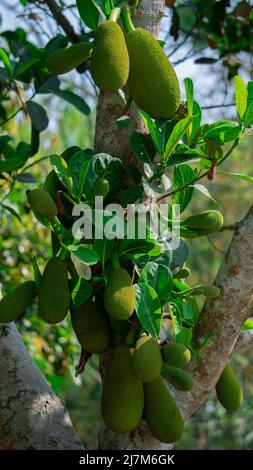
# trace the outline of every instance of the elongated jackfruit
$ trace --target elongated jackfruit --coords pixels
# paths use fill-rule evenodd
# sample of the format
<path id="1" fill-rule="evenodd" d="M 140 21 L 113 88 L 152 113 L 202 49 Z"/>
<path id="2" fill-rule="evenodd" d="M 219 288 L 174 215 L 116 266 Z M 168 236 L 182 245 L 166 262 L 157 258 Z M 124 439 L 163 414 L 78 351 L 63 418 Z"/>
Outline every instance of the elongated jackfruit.
<path id="1" fill-rule="evenodd" d="M 121 268 L 117 268 L 112 270 L 109 276 L 107 285 L 104 292 L 104 303 L 107 313 L 112 317 L 117 320 L 125 320 L 129 318 L 133 313 L 135 305 L 135 294 L 131 279 L 128 273 L 125 269 Z"/>
<path id="2" fill-rule="evenodd" d="M 243 393 L 240 384 L 237 379 L 230 364 L 227 363 L 222 373 L 216 386 L 216 391 L 217 397 L 219 401 L 224 408 L 228 410 L 235 410 L 241 406 L 243 401 Z"/>
<path id="3" fill-rule="evenodd" d="M 137 342 L 134 349 L 132 350 L 131 369 L 134 375 L 142 382 L 147 382 L 153 380 L 160 375 L 161 370 L 162 366 L 162 357 L 159 346 L 156 340 L 150 336 L 142 336 Z"/>
<path id="4" fill-rule="evenodd" d="M 37 190 L 32 190 L 27 193 L 27 198 L 30 205 L 34 213 L 42 216 L 50 220 L 54 218 L 57 214 L 57 207 L 54 201 L 48 192 L 44 190 L 36 189 Z"/>
<path id="5" fill-rule="evenodd" d="M 81 42 L 68 47 L 59 49 L 53 52 L 47 57 L 45 61 L 45 65 L 52 74 L 59 75 L 64 74 L 72 70 L 90 58 L 90 50 L 87 44 L 83 42 Z"/>
<path id="6" fill-rule="evenodd" d="M 190 216 L 183 222 L 183 226 L 191 231 L 183 233 L 184 238 L 192 238 L 196 237 L 203 236 L 214 233 L 218 231 L 222 228 L 223 224 L 223 216 L 219 211 L 215 210 L 208 210 L 196 215 Z"/>
<path id="7" fill-rule="evenodd" d="M 27 281 L 20 285 L 7 295 L 0 301 L 0 322 L 4 323 L 8 323 L 17 319 L 32 302 L 35 297 L 37 293 L 36 284 L 32 281 Z"/>
<path id="8" fill-rule="evenodd" d="M 153 381 L 145 383 L 144 388 L 145 403 L 144 408 L 144 416 L 151 432 L 155 438 L 162 442 L 169 443 L 173 443 L 177 441 L 182 434 L 184 426 L 182 417 L 175 401 L 166 386 L 161 376 L 160 376 Z"/>
<path id="9" fill-rule="evenodd" d="M 179 368 L 174 367 L 167 365 L 169 364 L 164 363 L 162 369 L 161 375 L 175 388 L 181 391 L 190 391 L 192 388 L 194 383 L 191 374 Z"/>
<path id="10" fill-rule="evenodd" d="M 111 92 L 115 91 L 124 86 L 127 81 L 129 73 L 129 58 L 124 36 L 122 31 L 119 25 L 112 21 L 106 21 L 99 26 L 96 31 L 94 45 L 91 60 L 91 73 L 94 81 L 98 87 L 105 91 Z"/>
<path id="11" fill-rule="evenodd" d="M 119 432 L 129 432 L 137 426 L 141 418 L 144 404 L 144 393 L 142 383 L 132 374 L 130 366 L 131 354 L 130 349 L 124 345 L 119 345 L 113 350 L 107 367 L 105 379 L 103 386 L 102 399 L 102 416 L 107 426 L 114 431 Z"/>
<path id="12" fill-rule="evenodd" d="M 179 83 L 175 72 L 166 55 L 157 41 L 149 32 L 143 29 L 139 28 L 127 34 L 126 40 L 130 61 L 130 70 L 128 82 L 130 93 L 136 104 L 153 118 L 162 118 L 169 119 L 175 114 L 179 107 L 180 103 L 180 92 Z"/>
<path id="13" fill-rule="evenodd" d="M 40 283 L 38 297 L 38 306 L 39 316 L 46 322 L 50 324 L 55 324 L 63 320 L 66 316 L 68 312 L 70 303 L 70 295 L 68 285 L 68 270 L 67 263 L 54 256 L 49 261 L 46 266 Z"/>
<path id="14" fill-rule="evenodd" d="M 161 350 L 165 362 L 171 366 L 179 368 L 184 368 L 189 361 L 190 361 L 191 355 L 191 354 L 189 350 L 184 344 L 178 343 L 169 343 L 167 344 L 162 346 Z"/>
<path id="15" fill-rule="evenodd" d="M 101 303 L 98 298 L 93 297 L 89 299 L 82 305 L 76 309 L 72 309 L 71 316 L 73 328 L 80 343 L 84 350 L 90 353 L 101 353 L 109 346 L 110 340 L 110 327 L 108 318 Z"/>

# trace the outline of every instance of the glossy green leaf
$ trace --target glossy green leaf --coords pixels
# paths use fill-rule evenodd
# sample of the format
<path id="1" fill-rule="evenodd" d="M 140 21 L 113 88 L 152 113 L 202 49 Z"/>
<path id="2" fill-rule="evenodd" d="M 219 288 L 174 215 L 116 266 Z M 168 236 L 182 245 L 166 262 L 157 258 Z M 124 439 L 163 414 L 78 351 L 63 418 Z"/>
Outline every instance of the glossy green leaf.
<path id="1" fill-rule="evenodd" d="M 243 79 L 238 75 L 234 77 L 235 92 L 235 96 L 237 113 L 240 120 L 241 121 L 242 121 L 246 111 L 247 105 L 247 98 L 248 96 L 247 87 Z"/>
<path id="2" fill-rule="evenodd" d="M 173 278 L 172 274 L 170 270 L 167 266 L 160 264 L 160 265 L 155 262 L 148 262 L 142 271 L 139 279 L 139 283 L 147 284 L 153 288 L 157 294 L 159 298 L 161 307 L 169 301 L 171 297 L 172 286 L 173 282 Z"/>
<path id="3" fill-rule="evenodd" d="M 71 191 L 73 186 L 73 182 L 71 173 L 69 168 L 66 162 L 61 156 L 57 155 L 52 155 L 50 158 L 51 164 L 57 176 L 61 182 L 67 189 Z"/>
<path id="4" fill-rule="evenodd" d="M 158 296 L 153 288 L 145 284 L 140 283 L 134 286 L 135 290 L 135 294 L 136 302 L 135 307 L 138 318 L 141 324 L 146 331 L 151 335 L 156 338 L 160 337 L 159 336 L 162 320 L 162 312 Z"/>
<path id="5" fill-rule="evenodd" d="M 179 121 L 175 126 L 170 136 L 166 145 L 164 159 L 164 163 L 168 163 L 170 156 L 174 151 L 177 145 L 187 130 L 193 119 L 192 117 L 188 117 Z"/>

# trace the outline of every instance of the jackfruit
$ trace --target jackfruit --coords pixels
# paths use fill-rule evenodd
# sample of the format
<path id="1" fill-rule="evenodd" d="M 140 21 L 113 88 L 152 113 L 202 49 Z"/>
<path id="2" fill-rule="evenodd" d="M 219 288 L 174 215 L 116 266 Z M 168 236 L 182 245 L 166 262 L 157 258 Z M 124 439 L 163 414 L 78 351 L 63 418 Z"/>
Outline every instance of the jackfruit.
<path id="1" fill-rule="evenodd" d="M 235 410 L 241 406 L 243 401 L 243 393 L 240 384 L 237 379 L 230 364 L 227 363 L 220 377 L 216 386 L 216 391 L 217 397 L 219 401 L 224 408 L 228 410 Z"/>
<path id="2" fill-rule="evenodd" d="M 166 55 L 157 40 L 147 31 L 138 27 L 137 29 L 127 34 L 126 40 L 130 61 L 130 70 L 128 82 L 130 93 L 138 107 L 149 114 L 152 118 L 162 118 L 169 119 L 175 114 L 179 107 L 180 103 L 180 91 L 178 79 L 174 70 Z"/>
<path id="3" fill-rule="evenodd" d="M 8 323 L 16 320 L 32 302 L 36 295 L 37 291 L 35 282 L 31 281 L 27 281 L 20 285 L 3 298 L 0 302 L 0 322 L 4 323 Z"/>
<path id="4" fill-rule="evenodd" d="M 184 344 L 178 343 L 170 343 L 163 345 L 161 349 L 164 360 L 166 363 L 173 367 L 179 368 L 183 369 L 190 360 L 191 356 L 191 354 L 189 350 Z"/>
<path id="5" fill-rule="evenodd" d="M 192 388 L 194 383 L 191 374 L 179 368 L 174 367 L 167 365 L 169 364 L 164 363 L 162 369 L 161 375 L 175 388 L 181 391 L 190 391 Z"/>
<path id="6" fill-rule="evenodd" d="M 69 47 L 59 49 L 53 52 L 47 57 L 45 61 L 45 65 L 50 73 L 57 75 L 65 74 L 80 65 L 84 62 L 89 59 L 90 55 L 90 50 L 87 44 L 83 42 L 74 44 Z"/>
<path id="7" fill-rule="evenodd" d="M 130 276 L 126 270 L 122 268 L 117 268 L 112 270 L 109 276 L 107 285 L 104 292 L 104 302 L 107 313 L 112 317 L 117 320 L 125 320 L 129 318 L 133 313 L 135 305 L 135 294 L 134 290 Z"/>
<path id="8" fill-rule="evenodd" d="M 110 327 L 108 318 L 101 303 L 98 298 L 93 297 L 89 299 L 82 305 L 76 309 L 71 311 L 71 316 L 73 328 L 80 343 L 84 350 L 90 353 L 101 353 L 109 346 L 110 340 Z"/>
<path id="9" fill-rule="evenodd" d="M 104 199 L 107 195 L 108 195 L 110 187 L 108 180 L 103 178 L 99 178 L 96 182 L 95 187 L 95 196 L 103 196 Z"/>
<path id="10" fill-rule="evenodd" d="M 196 237 L 210 234 L 214 233 L 218 231 L 222 228 L 223 224 L 223 216 L 219 211 L 215 210 L 208 210 L 197 215 L 189 216 L 183 223 L 183 228 L 185 227 L 188 229 L 192 230 L 192 232 L 183 232 L 183 236 L 186 238 L 192 238 Z"/>
<path id="11" fill-rule="evenodd" d="M 112 21 L 106 21 L 99 26 L 96 31 L 94 45 L 91 60 L 91 73 L 94 81 L 98 87 L 105 91 L 111 92 L 115 91 L 124 86 L 127 81 L 129 73 L 129 58 L 124 36 L 124 35 L 119 25 Z"/>
<path id="12" fill-rule="evenodd" d="M 107 426 L 115 432 L 129 432 L 137 426 L 141 418 L 144 404 L 144 393 L 142 383 L 132 374 L 130 366 L 131 355 L 130 348 L 124 345 L 118 345 L 113 351 L 109 360 L 103 385 L 102 400 L 102 416 Z"/>
<path id="13" fill-rule="evenodd" d="M 36 189 L 37 190 L 32 190 L 27 193 L 27 198 L 30 205 L 34 213 L 42 216 L 50 220 L 54 218 L 57 214 L 57 207 L 54 201 L 48 192 L 44 190 Z"/>
<path id="14" fill-rule="evenodd" d="M 63 320 L 66 316 L 68 312 L 70 303 L 70 295 L 68 285 L 68 270 L 67 263 L 54 256 L 49 261 L 46 266 L 40 283 L 38 295 L 38 306 L 39 316 L 46 322 L 50 324 L 54 324 Z"/>
<path id="15" fill-rule="evenodd" d="M 144 416 L 151 432 L 155 438 L 162 442 L 169 443 L 173 443 L 177 441 L 182 434 L 184 426 L 182 417 L 175 401 L 165 384 L 161 376 L 159 376 L 154 381 L 145 383 L 144 386 L 144 395 L 145 399 L 144 410 Z"/>
<path id="16" fill-rule="evenodd" d="M 153 337 L 149 336 L 142 336 L 137 342 L 134 349 L 132 349 L 131 368 L 133 374 L 142 382 L 147 382 L 153 380 L 160 375 L 161 370 L 162 366 L 162 357 L 159 346 L 157 342 Z"/>

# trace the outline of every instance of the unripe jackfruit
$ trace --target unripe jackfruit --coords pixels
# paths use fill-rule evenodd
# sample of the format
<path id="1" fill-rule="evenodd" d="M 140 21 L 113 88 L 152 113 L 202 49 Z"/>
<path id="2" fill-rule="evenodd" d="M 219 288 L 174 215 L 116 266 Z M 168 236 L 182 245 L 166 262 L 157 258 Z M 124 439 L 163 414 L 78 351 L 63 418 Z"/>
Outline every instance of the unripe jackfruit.
<path id="1" fill-rule="evenodd" d="M 91 73 L 94 81 L 98 87 L 105 91 L 111 92 L 115 91 L 124 86 L 127 81 L 129 73 L 129 57 L 125 41 L 124 35 L 119 25 L 112 21 L 106 21 L 99 26 L 96 31 L 94 45 L 91 60 Z"/>
<path id="2" fill-rule="evenodd" d="M 173 367 L 179 368 L 183 369 L 190 360 L 191 356 L 191 354 L 189 350 L 184 344 L 178 343 L 169 343 L 164 345 L 163 345 L 161 349 L 164 360 L 166 363 Z"/>
<path id="3" fill-rule="evenodd" d="M 102 416 L 107 426 L 115 432 L 129 432 L 137 426 L 141 418 L 144 404 L 144 393 L 142 383 L 132 374 L 130 366 L 131 354 L 130 349 L 124 345 L 119 345 L 113 350 L 107 367 L 105 379 L 103 386 L 102 399 Z"/>
<path id="4" fill-rule="evenodd" d="M 101 303 L 97 298 L 94 297 L 89 299 L 79 307 L 71 312 L 72 325 L 76 335 L 80 343 L 84 350 L 90 353 L 101 353 L 109 346 L 110 340 L 110 327 L 108 318 Z"/>
<path id="5" fill-rule="evenodd" d="M 173 443 L 177 441 L 182 434 L 184 426 L 182 417 L 176 403 L 165 384 L 161 376 L 160 376 L 153 381 L 145 383 L 144 388 L 145 403 L 144 408 L 144 416 L 151 432 L 155 438 L 162 442 L 169 443 Z"/>
<path id="6" fill-rule="evenodd" d="M 159 345 L 155 339 L 150 336 L 142 336 L 137 342 L 134 349 L 132 350 L 131 367 L 132 373 L 142 382 L 147 382 L 153 380 L 160 375 L 161 370 L 162 366 L 162 358 Z"/>
<path id="7" fill-rule="evenodd" d="M 128 82 L 130 93 L 136 104 L 153 118 L 162 118 L 169 119 L 175 114 L 179 107 L 180 103 L 180 92 L 179 83 L 175 72 L 166 55 L 157 41 L 149 32 L 143 29 L 137 29 L 127 34 L 126 40 L 130 61 L 130 70 Z"/>
<path id="8" fill-rule="evenodd" d="M 20 285 L 7 295 L 0 301 L 0 322 L 4 323 L 8 323 L 17 319 L 32 302 L 35 297 L 37 292 L 36 285 L 33 281 L 28 281 Z"/>
<path id="9" fill-rule="evenodd" d="M 217 397 L 219 401 L 224 408 L 228 410 L 235 410 L 241 406 L 243 401 L 243 393 L 240 384 L 237 379 L 230 364 L 227 363 L 222 373 L 216 386 L 216 391 Z"/>
<path id="10" fill-rule="evenodd" d="M 183 226 L 193 231 L 193 233 L 189 232 L 182 233 L 185 238 L 192 238 L 200 236 L 207 235 L 214 233 L 218 231 L 222 228 L 223 224 L 223 216 L 219 211 L 215 210 L 208 210 L 196 215 L 190 216 L 183 222 Z"/>
<path id="11" fill-rule="evenodd" d="M 103 178 L 99 178 L 96 182 L 95 187 L 95 196 L 103 196 L 104 199 L 107 195 L 108 195 L 110 187 L 108 180 Z"/>
<path id="12" fill-rule="evenodd" d="M 38 306 L 39 316 L 46 322 L 50 324 L 55 324 L 63 320 L 66 316 L 68 312 L 70 303 L 70 295 L 68 285 L 68 270 L 67 263 L 54 256 L 49 261 L 46 266 L 40 283 L 38 297 Z"/>
<path id="13" fill-rule="evenodd" d="M 37 190 L 32 190 L 27 193 L 27 198 L 30 205 L 34 213 L 42 216 L 50 220 L 54 218 L 57 214 L 57 207 L 54 201 L 48 192 L 44 190 L 36 189 Z"/>
<path id="14" fill-rule="evenodd" d="M 69 47 L 59 49 L 53 52 L 46 58 L 45 65 L 52 74 L 59 75 L 64 74 L 72 70 L 90 58 L 90 50 L 87 44 L 83 42 L 74 44 Z"/>
<path id="15" fill-rule="evenodd" d="M 104 303 L 107 313 L 112 317 L 117 320 L 125 320 L 129 318 L 133 313 L 135 305 L 135 294 L 130 275 L 128 273 L 125 269 L 121 268 L 112 269 L 112 270 L 109 276 L 107 285 L 104 292 Z"/>
<path id="16" fill-rule="evenodd" d="M 175 388 L 181 391 L 190 391 L 192 388 L 194 383 L 191 374 L 179 368 L 174 367 L 167 365 L 169 364 L 164 363 L 162 369 L 161 375 Z"/>

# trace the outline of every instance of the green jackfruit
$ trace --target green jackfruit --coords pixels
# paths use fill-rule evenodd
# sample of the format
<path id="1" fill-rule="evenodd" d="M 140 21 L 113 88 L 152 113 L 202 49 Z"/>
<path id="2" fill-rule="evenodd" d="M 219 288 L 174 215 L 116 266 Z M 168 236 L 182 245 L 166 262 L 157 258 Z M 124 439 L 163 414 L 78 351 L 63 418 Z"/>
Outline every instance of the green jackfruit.
<path id="1" fill-rule="evenodd" d="M 101 303 L 98 298 L 93 297 L 89 299 L 82 305 L 76 309 L 73 309 L 71 313 L 72 324 L 76 335 L 80 343 L 84 350 L 90 353 L 101 353 L 109 346 L 110 340 L 110 327 L 108 318 Z"/>
<path id="2" fill-rule="evenodd" d="M 46 322 L 50 324 L 55 324 L 63 320 L 66 316 L 68 312 L 70 303 L 70 295 L 68 285 L 68 270 L 67 263 L 54 256 L 49 261 L 46 266 L 40 283 L 38 297 L 38 306 L 39 316 Z"/>
<path id="3" fill-rule="evenodd" d="M 196 215 L 190 216 L 184 221 L 182 227 L 186 227 L 188 229 L 193 231 L 191 232 L 182 232 L 182 235 L 186 238 L 192 238 L 206 235 L 217 232 L 222 228 L 223 224 L 223 216 L 219 211 L 215 210 L 208 210 Z"/>
<path id="4" fill-rule="evenodd" d="M 133 374 L 142 382 L 147 382 L 153 380 L 160 375 L 161 370 L 162 366 L 162 357 L 159 346 L 156 340 L 150 336 L 142 336 L 137 342 L 134 349 L 132 350 L 131 369 Z"/>
<path id="5" fill-rule="evenodd" d="M 173 367 L 179 368 L 183 369 L 190 360 L 191 356 L 191 354 L 189 350 L 184 344 L 178 343 L 169 343 L 164 345 L 163 345 L 161 349 L 164 360 L 166 363 Z"/>
<path id="6" fill-rule="evenodd" d="M 173 443 L 177 441 L 182 434 L 184 426 L 182 417 L 176 403 L 165 384 L 161 376 L 160 376 L 153 381 L 145 383 L 144 388 L 145 403 L 144 408 L 144 416 L 151 432 L 155 438 L 162 442 L 169 443 Z"/>
<path id="7" fill-rule="evenodd" d="M 103 178 L 99 178 L 96 182 L 95 187 L 95 196 L 103 196 L 104 198 L 108 195 L 110 187 L 108 180 Z"/>
<path id="8" fill-rule="evenodd" d="M 167 365 L 169 364 L 164 363 L 162 369 L 161 375 L 175 388 L 181 391 L 190 391 L 192 388 L 194 383 L 191 374 L 179 368 L 174 367 Z"/>
<path id="9" fill-rule="evenodd" d="M 0 322 L 4 323 L 8 323 L 17 319 L 32 302 L 35 297 L 37 293 L 36 284 L 32 281 L 28 281 L 20 285 L 7 295 L 0 301 Z"/>
<path id="10" fill-rule="evenodd" d="M 179 83 L 175 72 L 166 55 L 157 40 L 147 31 L 143 29 L 137 29 L 127 34 L 126 40 L 130 61 L 130 70 L 128 82 L 130 93 L 136 104 L 153 118 L 162 118 L 169 119 L 175 114 L 179 107 L 180 103 L 180 92 Z"/>
<path id="11" fill-rule="evenodd" d="M 141 418 L 144 404 L 144 393 L 142 383 L 132 374 L 130 366 L 131 355 L 130 348 L 124 345 L 119 345 L 113 350 L 107 367 L 105 379 L 103 386 L 102 399 L 102 416 L 107 426 L 115 432 L 129 432 L 137 426 Z"/>
<path id="12" fill-rule="evenodd" d="M 30 205 L 34 213 L 42 216 L 48 219 L 53 219 L 57 214 L 57 207 L 54 201 L 48 192 L 44 190 L 36 189 L 37 190 L 32 190 L 27 193 L 27 198 Z"/>
<path id="13" fill-rule="evenodd" d="M 52 74 L 59 75 L 64 74 L 72 70 L 90 58 L 90 50 L 87 44 L 83 42 L 74 44 L 69 47 L 59 49 L 53 52 L 47 57 L 45 61 L 45 65 Z"/>
<path id="14" fill-rule="evenodd" d="M 227 363 L 222 373 L 216 386 L 216 391 L 217 397 L 219 401 L 224 408 L 228 410 L 235 410 L 241 406 L 243 401 L 243 393 L 240 384 L 237 379 L 230 364 Z"/>
<path id="15" fill-rule="evenodd" d="M 91 73 L 94 81 L 98 87 L 105 91 L 111 92 L 115 91 L 124 86 L 127 81 L 129 73 L 129 58 L 124 36 L 124 35 L 119 25 L 112 21 L 106 21 L 99 26 L 96 31 L 94 45 L 91 60 Z"/>
<path id="16" fill-rule="evenodd" d="M 125 269 L 121 268 L 117 268 L 112 270 L 109 276 L 108 280 L 108 284 L 104 292 L 104 302 L 107 313 L 112 317 L 117 320 L 125 320 L 129 318 L 133 313 L 135 305 L 135 294 L 131 279 L 128 273 Z"/>

